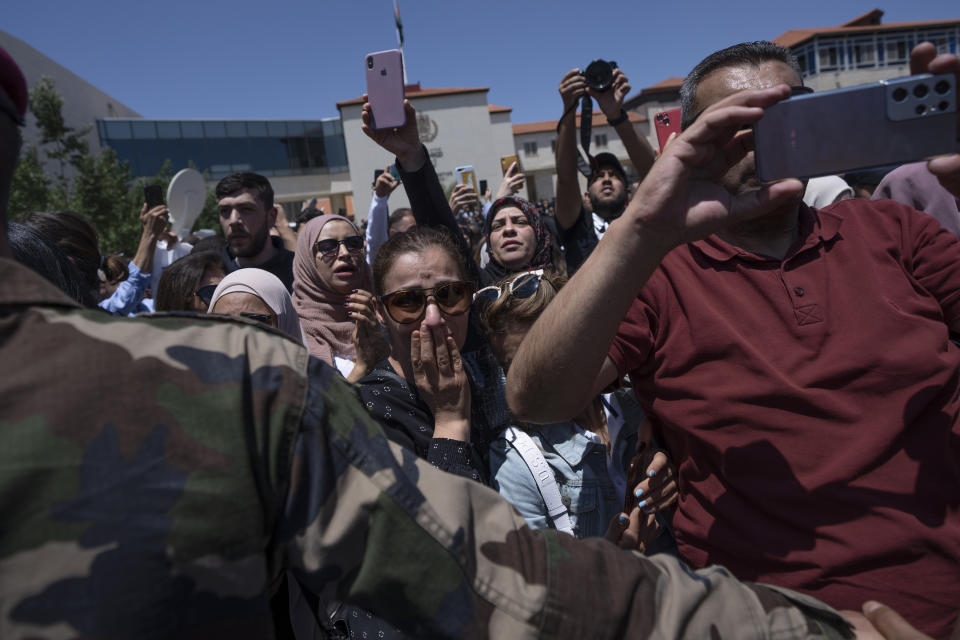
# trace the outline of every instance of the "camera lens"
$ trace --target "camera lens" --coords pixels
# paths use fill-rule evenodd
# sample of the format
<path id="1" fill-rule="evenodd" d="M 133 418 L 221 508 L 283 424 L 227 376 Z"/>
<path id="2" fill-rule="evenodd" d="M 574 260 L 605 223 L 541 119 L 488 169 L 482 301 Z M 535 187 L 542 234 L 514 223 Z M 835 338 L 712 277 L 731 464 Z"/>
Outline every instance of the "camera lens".
<path id="1" fill-rule="evenodd" d="M 899 87 L 893 91 L 892 96 L 895 102 L 903 102 L 907 98 L 908 94 L 907 90 L 902 87 Z"/>
<path id="2" fill-rule="evenodd" d="M 941 101 L 938 105 L 938 110 L 941 112 L 945 112 L 947 111 L 949 107 L 949 103 L 946 101 Z"/>
<path id="3" fill-rule="evenodd" d="M 918 115 L 922 115 L 924 114 L 926 110 L 926 106 L 922 104 L 920 104 L 916 106 L 915 111 Z"/>
<path id="4" fill-rule="evenodd" d="M 368 56 L 367 59 L 367 65 L 368 69 L 373 69 L 373 60 L 372 56 Z"/>
<path id="5" fill-rule="evenodd" d="M 929 91 L 927 85 L 923 84 L 919 84 L 914 87 L 913 93 L 916 98 L 921 98 L 921 99 L 927 95 Z"/>
<path id="6" fill-rule="evenodd" d="M 934 87 L 935 92 L 941 95 L 945 95 L 949 90 L 950 86 L 948 81 L 944 80 L 940 80 Z"/>

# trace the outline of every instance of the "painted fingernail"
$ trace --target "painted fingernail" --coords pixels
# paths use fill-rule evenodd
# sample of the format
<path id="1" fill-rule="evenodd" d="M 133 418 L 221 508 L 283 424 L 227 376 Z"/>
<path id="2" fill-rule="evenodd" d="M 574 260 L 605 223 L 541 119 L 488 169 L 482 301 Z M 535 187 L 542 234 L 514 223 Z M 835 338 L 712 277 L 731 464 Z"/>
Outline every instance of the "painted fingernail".
<path id="1" fill-rule="evenodd" d="M 648 469 L 647 475 L 649 478 L 653 478 L 656 474 L 656 470 L 652 469 L 650 469 L 649 471 Z"/>
<path id="2" fill-rule="evenodd" d="M 640 501 L 637 506 L 639 508 L 643 508 L 647 503 L 649 501 L 645 500 Z"/>
<path id="3" fill-rule="evenodd" d="M 617 517 L 617 521 L 621 526 L 625 526 L 629 524 L 629 519 L 626 515 L 621 513 Z"/>
<path id="4" fill-rule="evenodd" d="M 637 489 L 634 494 L 636 498 L 640 498 L 644 495 L 644 491 L 641 489 Z"/>

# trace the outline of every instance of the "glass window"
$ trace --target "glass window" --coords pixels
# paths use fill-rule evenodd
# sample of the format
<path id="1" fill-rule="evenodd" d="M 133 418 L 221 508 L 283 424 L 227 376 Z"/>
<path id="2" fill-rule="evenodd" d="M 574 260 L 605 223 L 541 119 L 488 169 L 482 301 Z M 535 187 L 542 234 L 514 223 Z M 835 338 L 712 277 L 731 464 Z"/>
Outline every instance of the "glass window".
<path id="1" fill-rule="evenodd" d="M 185 138 L 204 138 L 202 121 L 183 121 L 180 123 L 182 135 Z"/>
<path id="2" fill-rule="evenodd" d="M 870 65 L 875 62 L 874 51 L 874 47 L 872 43 L 863 43 L 854 45 L 854 59 L 857 65 Z"/>
<path id="3" fill-rule="evenodd" d="M 129 121 L 105 121 L 105 134 L 108 139 L 123 140 L 132 138 Z"/>
<path id="4" fill-rule="evenodd" d="M 134 139 L 149 139 L 156 138 L 156 129 L 154 121 L 147 121 L 143 122 L 137 121 L 132 121 L 131 126 Z"/>
<path id="5" fill-rule="evenodd" d="M 524 142 L 524 154 L 527 156 L 533 156 L 537 155 L 537 141 L 532 141 L 530 142 Z"/>
<path id="6" fill-rule="evenodd" d="M 268 135 L 273 136 L 282 137 L 287 135 L 286 122 L 282 121 L 269 121 L 267 123 Z"/>
<path id="7" fill-rule="evenodd" d="M 598 134 L 594 136 L 594 142 L 597 147 L 607 147 L 608 143 L 607 134 Z"/>
<path id="8" fill-rule="evenodd" d="M 838 60 L 838 54 L 836 46 L 829 46 L 827 47 L 821 47 L 819 51 L 819 63 L 820 67 L 836 67 Z"/>
<path id="9" fill-rule="evenodd" d="M 158 136 L 160 138 L 180 138 L 180 123 L 177 121 L 159 121 L 156 123 Z"/>
<path id="10" fill-rule="evenodd" d="M 302 136 L 305 132 L 305 123 L 301 121 L 287 121 L 287 135 L 292 136 Z"/>
<path id="11" fill-rule="evenodd" d="M 247 121 L 247 131 L 249 136 L 254 137 L 265 137 L 268 135 L 267 130 L 267 123 L 262 121 Z"/>
<path id="12" fill-rule="evenodd" d="M 223 121 L 205 121 L 203 124 L 205 137 L 209 138 L 220 137 L 226 137 L 226 129 Z"/>
<path id="13" fill-rule="evenodd" d="M 228 121 L 225 123 L 226 129 L 226 135 L 229 137 L 247 137 L 246 123 L 243 121 Z"/>
<path id="14" fill-rule="evenodd" d="M 902 62 L 906 61 L 907 51 L 907 47 L 906 42 L 902 39 L 892 41 L 888 40 L 885 46 L 887 62 L 892 63 Z"/>

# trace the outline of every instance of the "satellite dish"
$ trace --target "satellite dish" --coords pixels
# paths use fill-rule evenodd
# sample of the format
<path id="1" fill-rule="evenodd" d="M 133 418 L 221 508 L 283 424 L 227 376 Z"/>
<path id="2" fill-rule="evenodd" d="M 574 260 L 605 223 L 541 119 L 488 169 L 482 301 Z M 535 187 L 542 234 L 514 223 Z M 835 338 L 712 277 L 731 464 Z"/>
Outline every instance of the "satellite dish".
<path id="1" fill-rule="evenodd" d="M 188 234 L 203 208 L 206 200 L 207 190 L 206 183 L 201 173 L 193 169 L 188 168 L 180 171 L 174 176 L 169 185 L 166 200 L 170 214 L 171 226 L 171 231 L 180 237 Z"/>

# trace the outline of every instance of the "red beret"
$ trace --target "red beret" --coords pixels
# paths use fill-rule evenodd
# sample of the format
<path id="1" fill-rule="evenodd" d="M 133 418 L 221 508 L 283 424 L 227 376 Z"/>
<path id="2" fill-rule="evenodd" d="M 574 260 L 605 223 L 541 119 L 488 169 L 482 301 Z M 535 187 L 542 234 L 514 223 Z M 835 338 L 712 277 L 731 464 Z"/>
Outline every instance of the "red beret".
<path id="1" fill-rule="evenodd" d="M 10 97 L 22 120 L 26 113 L 28 102 L 28 94 L 26 81 L 19 67 L 13 59 L 4 49 L 0 46 L 0 88 Z"/>

